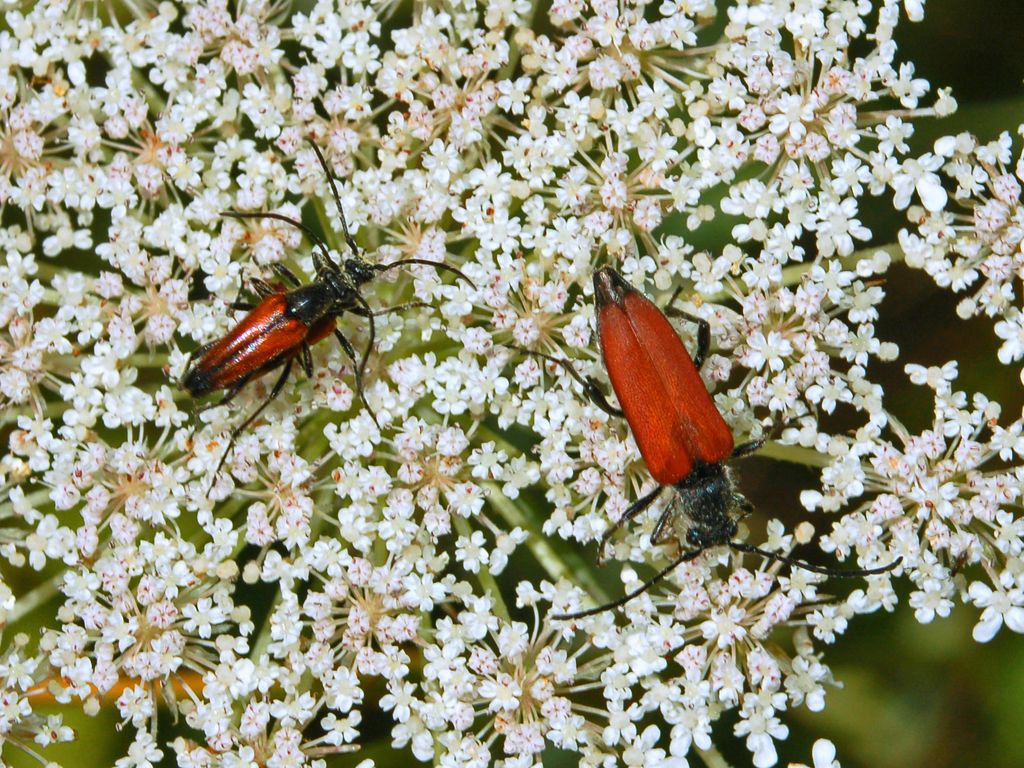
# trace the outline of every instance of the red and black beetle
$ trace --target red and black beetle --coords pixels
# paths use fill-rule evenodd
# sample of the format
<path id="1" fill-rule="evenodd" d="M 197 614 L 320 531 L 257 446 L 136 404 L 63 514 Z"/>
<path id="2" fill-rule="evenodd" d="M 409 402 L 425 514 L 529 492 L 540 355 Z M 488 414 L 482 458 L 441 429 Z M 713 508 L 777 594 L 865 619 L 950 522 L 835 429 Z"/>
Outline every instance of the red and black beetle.
<path id="1" fill-rule="evenodd" d="M 879 574 L 894 568 L 902 559 L 883 567 L 840 571 L 815 565 L 734 540 L 739 514 L 751 512 L 750 504 L 737 490 L 725 462 L 755 452 L 764 441 L 756 440 L 736 446 L 730 430 L 698 373 L 710 347 L 710 327 L 707 321 L 683 313 L 670 305 L 666 312 L 698 323 L 698 348 L 692 359 L 664 312 L 625 281 L 619 274 L 607 266 L 594 273 L 596 316 L 602 356 L 621 409 L 612 406 L 593 377 L 582 377 L 569 362 L 540 353 L 532 353 L 563 366 L 583 387 L 589 398 L 607 414 L 626 417 L 645 463 L 659 487 L 634 502 L 601 540 L 601 551 L 617 529 L 644 511 L 669 487 L 674 494 L 656 523 L 650 541 L 656 546 L 676 535 L 684 551 L 660 572 L 623 598 L 596 608 L 569 614 L 552 615 L 553 619 L 576 619 L 618 607 L 646 591 L 680 564 L 695 559 L 708 549 L 723 544 L 741 552 L 754 553 L 817 573 L 848 577 Z"/>
<path id="2" fill-rule="evenodd" d="M 360 293 L 361 287 L 382 272 L 405 265 L 421 264 L 450 272 L 472 284 L 461 271 L 447 264 L 423 259 L 410 258 L 384 265 L 371 263 L 363 257 L 349 231 L 333 176 L 319 148 L 310 140 L 311 145 L 328 180 L 351 255 L 340 265 L 331 260 L 327 246 L 319 236 L 299 221 L 278 213 L 222 212 L 223 216 L 239 219 L 274 219 L 288 223 L 304 232 L 314 245 L 313 258 L 317 278 L 306 286 L 286 267 L 276 263 L 273 268 L 292 288 L 271 285 L 260 279 L 250 280 L 250 287 L 260 300 L 256 305 L 240 302 L 231 303 L 232 308 L 249 312 L 225 336 L 194 351 L 190 357 L 190 365 L 180 384 L 193 398 L 224 389 L 226 394 L 216 405 L 228 403 L 250 381 L 278 368 L 283 369 L 269 395 L 254 412 L 232 431 L 228 445 L 214 475 L 220 470 L 236 437 L 279 395 L 296 360 L 308 376 L 314 374 L 310 346 L 333 334 L 356 367 L 356 388 L 361 401 L 376 421 L 362 388 L 367 359 L 375 341 L 374 315 L 419 304 L 415 302 L 375 313 Z M 336 319 L 347 311 L 365 317 L 369 323 L 369 337 L 365 353 L 358 360 L 352 344 L 336 326 Z"/>

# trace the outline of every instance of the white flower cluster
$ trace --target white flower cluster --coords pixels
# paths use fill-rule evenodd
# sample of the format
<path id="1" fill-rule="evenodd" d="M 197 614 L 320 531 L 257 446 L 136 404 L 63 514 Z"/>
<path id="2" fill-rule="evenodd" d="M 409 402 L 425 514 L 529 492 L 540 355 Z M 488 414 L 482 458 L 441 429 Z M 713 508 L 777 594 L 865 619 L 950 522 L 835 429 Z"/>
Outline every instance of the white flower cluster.
<path id="1" fill-rule="evenodd" d="M 317 2 L 293 13 L 286 2 L 131 2 L 107 11 L 50 0 L 7 11 L 0 37 L 0 391 L 7 442 L 0 463 L 0 551 L 17 586 L 0 583 L 0 741 L 30 753 L 75 735 L 51 709 L 113 710 L 134 739 L 116 766 L 325 766 L 329 756 L 381 740 L 441 766 L 537 766 L 546 747 L 578 752 L 580 765 L 685 766 L 691 750 L 713 750 L 712 726 L 727 716 L 758 767 L 776 764 L 789 708 L 822 709 L 831 674 L 821 654 L 859 613 L 897 606 L 892 576 L 910 576 L 918 619 L 947 615 L 957 595 L 982 610 L 975 638 L 1024 629 L 1021 421 L 999 426 L 999 404 L 952 390 L 956 367 L 909 371 L 935 395 L 935 425 L 916 436 L 902 427 L 870 369 L 899 351 L 874 333 L 894 248 L 857 251 L 873 237 L 860 208 L 870 194 L 909 211 L 922 232 L 903 236 L 908 259 L 955 289 L 987 279 L 963 312 L 999 315 L 1005 362 L 1024 356 L 1014 282 L 1020 273 L 1019 186 L 1008 173 L 1007 141 L 985 148 L 959 136 L 920 156 L 910 152 L 915 119 L 949 114 L 956 106 L 947 91 L 926 103 L 928 87 L 896 53 L 896 25 L 922 16 L 923 1 L 773 0 L 631 2 L 502 0 L 441 5 Z M 599 540 L 637 495 L 654 487 L 626 427 L 587 402 L 566 370 L 520 350 L 546 353 L 603 382 L 592 329 L 591 273 L 609 263 L 641 289 L 711 323 L 714 348 L 702 371 L 736 437 L 769 438 L 776 456 L 828 466 L 806 505 L 842 513 L 823 545 L 868 567 L 904 560 L 841 600 L 822 591 L 823 576 L 730 551 L 712 550 L 625 607 L 575 622 L 550 621 L 547 609 L 574 610 L 602 590 L 573 547 Z M 231 307 L 253 278 L 276 282 L 275 266 L 314 275 L 309 242 L 283 216 L 323 235 L 337 262 L 350 258 L 329 186 L 308 138 L 327 156 L 350 229 L 373 263 L 420 259 L 458 267 L 467 281 L 421 265 L 391 270 L 362 289 L 370 309 L 338 320 L 360 352 L 369 341 L 365 314 L 378 311 L 360 404 L 355 363 L 331 338 L 312 347 L 313 379 L 295 376 L 237 441 L 230 433 L 269 397 L 273 379 L 254 379 L 230 403 L 199 410 L 178 384 L 196 347 L 218 339 L 242 318 Z M 677 542 L 652 547 L 657 507 L 612 539 L 614 558 L 657 568 L 677 553 Z M 720 217 L 732 242 L 700 252 L 684 236 Z M 786 552 L 814 536 L 770 521 L 764 548 Z M 948 213 L 943 174 L 955 180 L 971 219 Z M 829 418 L 839 409 L 860 421 L 856 434 L 835 434 Z M 17 630 L 28 614 L 45 614 L 38 638 Z M 814 765 L 833 765 L 834 748 L 822 741 Z M 280 218 L 226 219 L 222 212 L 271 213 Z M 627 565 L 626 590 L 643 580 Z"/>
<path id="2" fill-rule="evenodd" d="M 1012 142 L 1009 133 L 1004 132 L 995 140 L 984 144 L 968 133 L 945 137 L 935 144 L 935 156 L 942 159 L 941 171 L 955 188 L 950 206 L 931 208 L 912 207 L 908 213 L 917 230 L 900 232 L 900 242 L 909 265 L 926 270 L 939 286 L 958 292 L 973 290 L 972 295 L 959 303 L 957 311 L 964 318 L 980 315 L 998 318 L 993 329 L 1003 341 L 998 353 L 999 360 L 1006 365 L 1024 360 L 1024 313 L 1021 309 L 1022 277 L 1024 273 L 1024 202 L 1021 195 L 1024 182 L 1024 157 L 1019 157 L 1013 165 Z M 1024 124 L 1017 131 L 1024 136 Z"/>
<path id="3" fill-rule="evenodd" d="M 953 361 L 940 368 L 909 365 L 907 371 L 913 383 L 931 388 L 934 399 L 934 419 L 930 428 L 913 435 L 893 414 L 859 431 L 854 439 L 834 435 L 828 448 L 835 460 L 822 474 L 823 492 L 804 492 L 804 504 L 836 511 L 858 497 L 866 500 L 843 517 L 823 540 L 825 550 L 843 553 L 870 550 L 881 537 L 886 536 L 890 553 L 903 557 L 902 568 L 915 586 L 908 601 L 922 624 L 949 615 L 956 597 L 983 609 L 973 634 L 980 643 L 990 641 L 1004 623 L 1015 632 L 1024 633 L 1024 578 L 1021 568 L 1024 545 L 1024 518 L 1021 514 L 1024 470 L 1019 461 L 1024 455 L 1024 417 L 1000 426 L 1001 406 L 980 394 L 972 395 L 953 389 L 958 367 Z M 983 565 L 984 579 L 967 584 L 961 571 L 977 562 Z M 856 591 L 848 602 L 853 605 L 890 598 Z M 887 430 L 896 440 L 885 439 Z"/>

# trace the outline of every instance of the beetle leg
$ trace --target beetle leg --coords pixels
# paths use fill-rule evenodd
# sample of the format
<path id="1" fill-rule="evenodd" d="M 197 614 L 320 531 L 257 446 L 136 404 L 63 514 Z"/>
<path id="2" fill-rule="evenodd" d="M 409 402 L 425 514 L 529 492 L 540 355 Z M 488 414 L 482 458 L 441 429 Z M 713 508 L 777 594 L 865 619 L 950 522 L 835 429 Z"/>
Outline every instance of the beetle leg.
<path id="1" fill-rule="evenodd" d="M 362 373 L 354 347 L 351 343 L 339 330 L 335 329 L 334 334 L 353 363 L 356 367 L 356 387 L 358 395 L 363 405 L 370 414 L 376 425 L 377 421 L 375 413 L 367 401 L 363 387 L 362 377 Z"/>
<path id="2" fill-rule="evenodd" d="M 197 409 L 195 413 L 200 413 L 212 408 L 228 404 L 241 390 L 246 385 L 252 376 L 246 376 L 224 392 L 225 394 L 219 401 L 205 404 Z"/>
<path id="3" fill-rule="evenodd" d="M 735 447 L 731 455 L 730 459 L 742 458 L 755 452 L 761 448 L 765 442 L 762 438 L 758 440 L 752 440 Z"/>
<path id="4" fill-rule="evenodd" d="M 366 301 L 360 294 L 356 293 L 355 298 L 366 312 L 366 319 L 368 320 L 369 334 L 366 349 L 359 363 L 357 371 L 357 380 L 362 393 L 362 384 L 369 355 L 373 348 L 375 343 L 375 322 L 372 310 Z M 370 412 L 375 424 L 379 427 L 375 413 L 370 409 L 364 397 L 363 400 Z"/>
<path id="5" fill-rule="evenodd" d="M 654 490 L 637 500 L 628 507 L 620 519 L 610 528 L 606 531 L 601 540 L 598 554 L 599 564 L 604 562 L 606 558 L 605 552 L 607 544 L 615 532 L 648 508 L 662 491 L 662 486 L 658 486 Z M 668 514 L 668 508 L 659 521 L 659 527 Z"/>
<path id="6" fill-rule="evenodd" d="M 682 288 L 676 290 L 665 309 L 665 314 L 673 317 L 686 319 L 698 325 L 697 344 L 697 349 L 693 357 L 694 364 L 699 370 L 707 356 L 710 346 L 710 325 L 708 321 L 672 306 Z"/>
<path id="7" fill-rule="evenodd" d="M 292 271 L 282 264 L 278 263 L 272 264 L 272 269 L 279 275 L 294 286 L 299 287 L 301 286 L 301 282 L 298 278 Z"/>
<path id="8" fill-rule="evenodd" d="M 753 513 L 755 507 L 744 495 L 738 494 L 733 494 L 732 503 L 735 508 L 739 509 L 741 513 L 740 517 L 746 517 Z"/>
<path id="9" fill-rule="evenodd" d="M 660 545 L 666 540 L 671 529 L 669 524 L 675 513 L 674 502 L 670 502 L 660 516 L 651 535 L 651 545 Z"/>
<path id="10" fill-rule="evenodd" d="M 350 281 L 340 287 L 343 289 L 355 290 L 351 285 L 352 278 L 348 277 L 347 273 L 343 272 L 334 261 L 333 261 L 324 253 L 315 251 L 312 255 L 315 273 L 322 278 L 325 274 L 332 275 L 344 275 L 341 278 L 335 277 L 335 280 L 346 280 Z"/>
<path id="11" fill-rule="evenodd" d="M 259 278 L 254 277 L 249 280 L 250 289 L 258 296 L 262 299 L 279 292 L 274 286 Z"/>
<path id="12" fill-rule="evenodd" d="M 235 301 L 237 302 L 232 302 L 228 305 L 231 309 L 235 310 L 244 311 L 250 311 L 255 308 L 255 305 L 247 302 Z"/>
<path id="13" fill-rule="evenodd" d="M 335 329 L 334 334 L 339 341 L 347 355 L 348 355 L 354 364 L 355 364 L 357 360 L 354 348 L 348 340 L 339 330 Z"/>
<path id="14" fill-rule="evenodd" d="M 231 432 L 226 449 L 213 475 L 214 480 L 222 468 L 239 434 L 246 429 L 281 392 L 291 371 L 292 360 L 290 358 L 285 364 L 281 375 L 275 384 L 270 394 L 251 415 Z M 239 385 L 232 389 L 220 404 L 222 404 L 235 395 L 242 385 Z"/>
<path id="15" fill-rule="evenodd" d="M 582 386 L 587 397 L 594 405 L 611 416 L 621 417 L 624 415 L 622 410 L 611 405 L 608 401 L 598 381 L 592 376 L 582 376 L 568 360 L 552 356 L 544 353 L 513 346 L 512 348 L 530 355 L 544 359 L 559 365 L 567 372 Z"/>
<path id="16" fill-rule="evenodd" d="M 306 375 L 312 380 L 313 375 L 313 365 L 310 347 L 309 347 L 308 343 L 303 342 L 300 361 Z"/>
<path id="17" fill-rule="evenodd" d="M 377 310 L 373 312 L 374 317 L 392 313 L 399 312 L 415 308 L 422 308 L 432 306 L 428 303 L 423 301 L 413 301 Z"/>
<path id="18" fill-rule="evenodd" d="M 194 359 L 203 355 L 219 341 L 215 340 L 201 346 L 192 351 L 189 355 L 186 366 L 186 375 L 191 366 Z"/>
<path id="19" fill-rule="evenodd" d="M 320 149 L 317 145 L 311 138 L 306 137 L 312 147 L 326 176 L 330 186 L 337 208 L 345 239 L 354 256 L 359 256 L 359 249 L 350 233 L 344 213 L 339 194 L 335 183 L 334 176 L 325 159 Z"/>

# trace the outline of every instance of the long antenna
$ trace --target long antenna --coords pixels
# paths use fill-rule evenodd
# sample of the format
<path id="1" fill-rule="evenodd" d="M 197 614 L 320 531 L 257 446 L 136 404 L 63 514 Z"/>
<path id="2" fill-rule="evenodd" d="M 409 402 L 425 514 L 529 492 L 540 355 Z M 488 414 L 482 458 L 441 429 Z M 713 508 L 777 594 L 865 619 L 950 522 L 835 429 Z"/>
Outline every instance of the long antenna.
<path id="1" fill-rule="evenodd" d="M 809 562 L 761 549 L 755 546 L 739 542 L 722 542 L 737 551 L 755 554 L 812 572 L 837 577 L 849 578 L 876 575 L 890 571 L 898 566 L 903 560 L 902 556 L 885 566 L 866 569 L 839 570 L 815 565 Z M 554 614 L 549 617 L 555 620 L 573 620 L 601 613 L 605 611 L 617 609 L 647 591 L 683 563 L 694 559 L 706 551 L 707 547 L 690 552 L 686 552 L 645 582 L 640 587 L 617 600 L 591 609 L 567 614 Z"/>
<path id="2" fill-rule="evenodd" d="M 835 577 L 849 578 L 876 575 L 887 572 L 897 567 L 902 561 L 902 555 L 886 566 L 864 569 L 837 569 L 815 565 L 806 561 L 765 550 L 749 544 L 737 542 L 729 542 L 728 545 L 735 550 L 753 554 L 758 554 L 769 559 L 779 561 L 812 572 Z"/>
<path id="3" fill-rule="evenodd" d="M 359 255 L 359 250 L 349 230 L 338 191 L 335 182 L 333 174 L 326 161 L 320 149 L 310 136 L 307 139 L 314 151 L 325 174 L 329 183 L 337 208 L 345 239 L 355 257 Z"/>
<path id="4" fill-rule="evenodd" d="M 456 268 L 447 264 L 430 260 L 415 258 L 409 258 L 383 265 L 379 264 L 372 265 L 379 272 L 383 272 L 397 267 L 415 264 L 434 267 L 454 274 L 467 283 L 472 287 L 476 287 L 474 283 L 466 275 Z"/>
<path id="5" fill-rule="evenodd" d="M 624 605 L 645 592 L 661 580 L 681 564 L 694 559 L 707 550 L 703 548 L 685 553 L 660 571 L 656 575 L 645 582 L 639 588 L 617 600 L 597 607 L 579 612 L 567 614 L 556 614 L 549 617 L 556 620 L 573 620 L 615 609 Z"/>

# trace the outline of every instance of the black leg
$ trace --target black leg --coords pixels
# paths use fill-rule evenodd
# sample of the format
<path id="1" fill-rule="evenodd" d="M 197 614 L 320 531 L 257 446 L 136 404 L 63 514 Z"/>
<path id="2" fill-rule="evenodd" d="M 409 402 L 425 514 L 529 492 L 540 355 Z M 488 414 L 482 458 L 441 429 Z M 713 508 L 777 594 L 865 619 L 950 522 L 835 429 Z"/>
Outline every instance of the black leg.
<path id="1" fill-rule="evenodd" d="M 255 308 L 255 305 L 247 302 L 236 301 L 229 304 L 229 307 L 234 310 L 245 311 L 250 311 Z"/>
<path id="2" fill-rule="evenodd" d="M 649 507 L 652 503 L 662 491 L 664 487 L 660 486 L 649 493 L 637 500 L 629 506 L 622 516 L 602 537 L 599 547 L 598 558 L 599 556 L 599 563 L 603 563 L 606 559 L 605 555 L 606 545 L 616 531 L 623 527 L 626 523 L 632 520 Z"/>
<path id="3" fill-rule="evenodd" d="M 313 365 L 310 347 L 305 341 L 302 345 L 302 349 L 300 361 L 306 375 L 311 379 L 313 376 Z"/>
<path id="4" fill-rule="evenodd" d="M 231 432 L 228 445 L 213 475 L 213 482 L 223 466 L 238 435 L 250 425 L 274 399 L 278 397 L 283 389 L 291 370 L 292 362 L 290 358 L 284 365 L 283 371 L 274 386 L 270 394 L 251 415 Z M 241 387 L 239 386 L 230 392 L 228 396 L 233 397 Z M 226 402 L 230 397 L 226 397 L 220 404 Z"/>
<path id="5" fill-rule="evenodd" d="M 588 399 L 601 410 L 612 416 L 620 417 L 624 415 L 622 411 L 609 403 L 597 380 L 590 376 L 584 377 L 576 371 L 573 365 L 567 360 L 555 357 L 548 354 L 513 346 L 511 348 L 529 355 L 542 358 L 559 365 L 575 379 L 583 388 Z"/>
<path id="6" fill-rule="evenodd" d="M 357 357 L 353 345 L 348 340 L 340 331 L 335 329 L 334 334 L 346 353 L 352 361 L 354 365 L 357 363 Z"/>
<path id="7" fill-rule="evenodd" d="M 368 403 L 363 388 L 362 379 L 362 375 L 356 353 L 352 344 L 340 331 L 336 329 L 334 334 L 348 356 L 352 361 L 356 371 L 356 385 L 357 393 L 364 407 L 370 414 L 376 424 L 377 422 L 375 413 Z"/>
<path id="8" fill-rule="evenodd" d="M 359 250 L 349 230 L 335 182 L 334 177 L 320 149 L 312 139 L 307 137 L 307 138 L 315 153 L 328 180 L 337 208 L 345 239 L 354 256 L 359 256 Z"/>
<path id="9" fill-rule="evenodd" d="M 195 412 L 200 413 L 209 409 L 227 404 L 232 401 L 235 397 L 248 382 L 252 376 L 246 376 L 226 390 L 225 394 L 218 402 L 204 404 Z"/>
<path id="10" fill-rule="evenodd" d="M 369 332 L 369 336 L 366 348 L 357 368 L 357 383 L 363 403 L 369 412 L 374 422 L 380 428 L 375 414 L 368 404 L 365 397 L 363 386 L 365 371 L 368 361 L 369 356 L 375 344 L 375 322 L 373 312 L 367 302 L 360 294 L 356 293 L 354 297 L 366 312 L 366 319 L 368 320 Z"/>
<path id="11" fill-rule="evenodd" d="M 253 278 L 249 279 L 250 290 L 262 299 L 279 292 L 274 286 L 259 278 Z"/>
<path id="12" fill-rule="evenodd" d="M 733 459 L 745 457 L 755 452 L 761 448 L 765 442 L 762 438 L 758 440 L 752 440 L 735 447 L 733 452 L 730 458 Z"/>
<path id="13" fill-rule="evenodd" d="M 295 287 L 300 287 L 302 284 L 297 276 L 292 271 L 282 264 L 276 263 L 272 265 L 272 269 L 279 275 L 288 282 L 289 282 Z"/>
<path id="14" fill-rule="evenodd" d="M 697 344 L 697 350 L 693 357 L 693 363 L 700 370 L 710 348 L 710 325 L 707 320 L 690 314 L 671 305 L 679 294 L 680 289 L 678 289 L 665 309 L 665 313 L 670 316 L 689 320 L 698 325 Z"/>
<path id="15" fill-rule="evenodd" d="M 660 515 L 651 536 L 651 544 L 656 546 L 662 544 L 668 537 L 672 530 L 669 524 L 672 520 L 676 512 L 675 505 L 678 500 L 674 495 L 673 498 Z"/>

